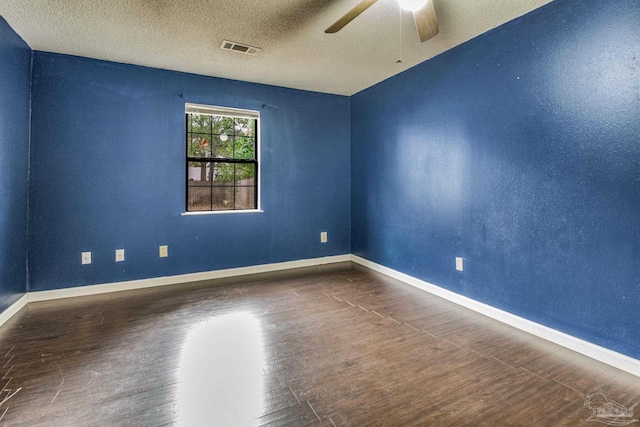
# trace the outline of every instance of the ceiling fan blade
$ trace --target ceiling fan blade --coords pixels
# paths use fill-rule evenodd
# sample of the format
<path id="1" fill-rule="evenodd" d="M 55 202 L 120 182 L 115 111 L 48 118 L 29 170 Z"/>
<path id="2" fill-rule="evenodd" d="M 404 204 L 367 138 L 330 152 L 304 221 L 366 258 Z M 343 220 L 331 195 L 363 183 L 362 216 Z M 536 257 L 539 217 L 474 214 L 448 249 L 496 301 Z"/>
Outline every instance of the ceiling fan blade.
<path id="1" fill-rule="evenodd" d="M 433 5 L 433 0 L 427 0 L 425 5 L 421 8 L 413 12 L 414 18 L 421 42 L 423 42 L 438 34 L 439 30 L 434 6 Z"/>
<path id="2" fill-rule="evenodd" d="M 376 0 L 364 0 L 359 3 L 353 8 L 349 11 L 331 26 L 325 30 L 325 33 L 336 33 L 363 12 L 378 1 Z"/>

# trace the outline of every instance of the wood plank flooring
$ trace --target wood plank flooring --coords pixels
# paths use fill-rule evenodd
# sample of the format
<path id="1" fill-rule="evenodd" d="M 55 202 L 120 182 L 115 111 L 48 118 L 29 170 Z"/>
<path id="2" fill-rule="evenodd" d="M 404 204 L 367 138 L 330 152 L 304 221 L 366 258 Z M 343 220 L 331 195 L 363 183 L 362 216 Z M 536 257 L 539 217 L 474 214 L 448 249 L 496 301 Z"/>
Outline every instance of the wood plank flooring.
<path id="1" fill-rule="evenodd" d="M 640 402 L 640 379 L 530 335 L 356 265 L 344 263 L 321 267 L 30 304 L 0 329 L 0 425 L 21 426 L 164 426 L 248 426 L 464 426 L 552 426 L 599 425 L 588 420 L 593 411 L 583 404 L 589 394 L 600 393 L 629 409 Z M 633 408 L 640 419 L 640 405 Z"/>

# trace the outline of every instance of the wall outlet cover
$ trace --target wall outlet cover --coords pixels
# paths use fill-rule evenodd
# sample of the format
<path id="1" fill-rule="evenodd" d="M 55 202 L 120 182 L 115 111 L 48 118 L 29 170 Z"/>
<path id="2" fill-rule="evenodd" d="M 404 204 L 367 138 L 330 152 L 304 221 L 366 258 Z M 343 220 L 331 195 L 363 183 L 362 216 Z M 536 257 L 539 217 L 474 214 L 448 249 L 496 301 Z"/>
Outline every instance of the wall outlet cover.
<path id="1" fill-rule="evenodd" d="M 82 252 L 81 259 L 81 261 L 82 265 L 86 265 L 91 264 L 92 260 L 92 253 L 90 252 Z"/>
<path id="2" fill-rule="evenodd" d="M 125 260 L 124 249 L 117 249 L 115 252 L 115 262 L 121 262 Z"/>
<path id="3" fill-rule="evenodd" d="M 320 237 L 321 243 L 327 243 L 328 239 L 328 232 L 325 231 L 320 233 Z"/>
<path id="4" fill-rule="evenodd" d="M 160 258 L 164 257 L 168 257 L 168 245 L 162 245 L 160 246 L 159 247 L 159 256 Z"/>
<path id="5" fill-rule="evenodd" d="M 464 263 L 463 258 L 459 257 L 456 257 L 456 270 L 459 271 L 464 271 Z"/>

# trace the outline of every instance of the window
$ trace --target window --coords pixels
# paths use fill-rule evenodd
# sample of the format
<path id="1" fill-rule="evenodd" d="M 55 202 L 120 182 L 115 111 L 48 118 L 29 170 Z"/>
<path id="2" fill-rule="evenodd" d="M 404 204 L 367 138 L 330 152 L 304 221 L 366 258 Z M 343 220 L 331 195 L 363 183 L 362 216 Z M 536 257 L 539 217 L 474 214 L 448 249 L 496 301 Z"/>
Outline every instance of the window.
<path id="1" fill-rule="evenodd" d="M 259 112 L 193 104 L 186 104 L 186 212 L 206 211 L 254 210 L 258 208 L 258 133 Z"/>

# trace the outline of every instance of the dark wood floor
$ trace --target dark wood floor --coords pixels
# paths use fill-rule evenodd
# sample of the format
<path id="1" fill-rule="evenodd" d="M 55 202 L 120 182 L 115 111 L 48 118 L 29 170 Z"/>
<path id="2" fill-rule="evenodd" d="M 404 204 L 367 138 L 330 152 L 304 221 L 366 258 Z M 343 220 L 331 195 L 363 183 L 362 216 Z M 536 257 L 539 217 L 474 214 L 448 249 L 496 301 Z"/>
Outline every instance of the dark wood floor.
<path id="1" fill-rule="evenodd" d="M 358 266 L 346 263 L 337 265 L 206 282 L 30 304 L 0 329 L 0 377 L 2 381 L 0 425 L 100 425 L 183 426 L 284 425 L 292 426 L 519 425 L 525 426 L 598 425 L 587 420 L 593 413 L 584 403 L 587 395 L 598 392 L 628 408 L 640 402 L 639 379 Z"/>

